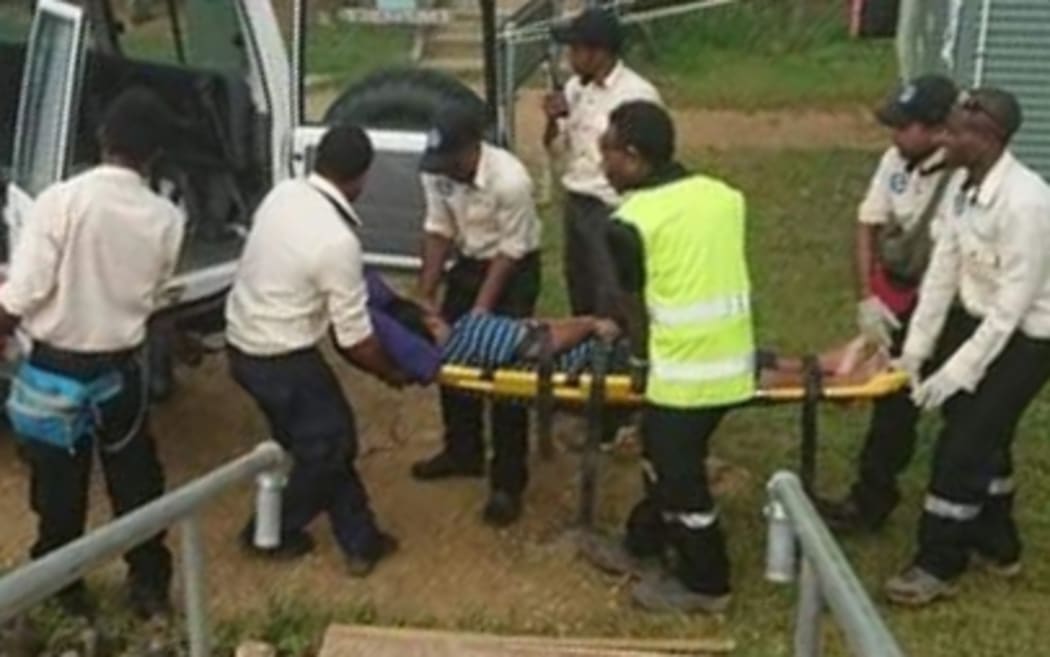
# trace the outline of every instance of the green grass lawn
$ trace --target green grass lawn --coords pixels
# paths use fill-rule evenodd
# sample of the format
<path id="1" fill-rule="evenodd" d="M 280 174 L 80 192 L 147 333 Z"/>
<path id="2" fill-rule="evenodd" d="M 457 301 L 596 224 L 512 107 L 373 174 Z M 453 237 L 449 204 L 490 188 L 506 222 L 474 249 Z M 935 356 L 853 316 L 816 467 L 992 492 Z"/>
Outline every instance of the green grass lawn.
<path id="1" fill-rule="evenodd" d="M 755 310 L 759 342 L 795 353 L 818 349 L 853 334 L 854 319 L 851 243 L 855 209 L 877 157 L 873 153 L 842 150 L 809 152 L 691 152 L 684 157 L 691 167 L 724 177 L 746 192 L 749 204 L 749 255 L 755 293 Z M 1024 421 L 1015 452 L 1022 487 L 1017 515 L 1029 550 L 1024 578 L 1011 586 L 976 572 L 964 578 L 959 599 L 921 611 L 891 609 L 879 597 L 880 585 L 910 558 L 937 420 L 924 420 L 922 444 L 903 481 L 905 500 L 886 531 L 878 535 L 844 541 L 844 549 L 908 654 L 918 657 L 987 657 L 1040 654 L 1041 622 L 1050 604 L 1050 559 L 1043 548 L 1050 540 L 1050 520 L 1045 507 L 1050 495 L 1050 447 L 1045 428 L 1050 420 L 1050 397 L 1045 393 Z M 738 641 L 738 657 L 789 655 L 793 589 L 767 584 L 762 577 L 765 535 L 760 486 L 752 494 L 722 501 L 734 567 L 735 601 L 727 630 Z M 714 454 L 748 470 L 757 481 L 764 481 L 776 470 L 797 465 L 797 408 L 747 409 L 731 416 L 714 441 Z M 823 442 L 820 458 L 820 487 L 826 492 L 842 492 L 849 486 L 869 407 L 854 407 L 826 407 L 821 417 Z M 543 311 L 561 313 L 567 308 L 556 252 L 561 232 L 552 224 L 548 227 Z M 635 627 L 619 629 L 623 632 L 666 634 L 668 625 L 642 616 Z M 828 630 L 833 654 L 847 654 L 833 631 Z"/>
<path id="2" fill-rule="evenodd" d="M 793 3 L 752 0 L 652 23 L 647 34 L 635 30 L 630 60 L 666 90 L 671 103 L 751 110 L 790 107 L 829 107 L 868 104 L 882 95 L 896 75 L 892 41 L 857 41 L 848 36 L 841 2 L 811 2 L 805 11 L 794 10 Z"/>

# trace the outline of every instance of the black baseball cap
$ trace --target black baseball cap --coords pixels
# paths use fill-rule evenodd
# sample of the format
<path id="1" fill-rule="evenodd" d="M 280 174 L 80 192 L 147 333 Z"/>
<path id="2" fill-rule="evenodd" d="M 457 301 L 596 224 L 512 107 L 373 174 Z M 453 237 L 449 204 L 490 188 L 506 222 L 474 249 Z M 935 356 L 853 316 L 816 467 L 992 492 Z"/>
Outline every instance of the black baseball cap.
<path id="1" fill-rule="evenodd" d="M 478 108 L 459 103 L 442 105 L 435 113 L 432 127 L 427 136 L 427 143 L 420 164 L 420 169 L 425 172 L 439 174 L 447 173 L 455 157 L 466 148 L 482 141 L 484 134 L 484 116 Z"/>
<path id="2" fill-rule="evenodd" d="M 552 37 L 556 42 L 568 45 L 579 45 L 604 49 L 614 53 L 619 53 L 624 41 L 622 26 L 616 15 L 610 11 L 598 8 L 592 8 L 585 11 L 575 17 L 567 24 L 552 28 Z"/>
<path id="3" fill-rule="evenodd" d="M 959 90 L 951 79 L 942 75 L 930 74 L 918 77 L 905 83 L 894 92 L 875 113 L 879 122 L 888 127 L 899 128 L 915 122 L 930 126 L 942 123 L 947 119 L 959 96 Z"/>

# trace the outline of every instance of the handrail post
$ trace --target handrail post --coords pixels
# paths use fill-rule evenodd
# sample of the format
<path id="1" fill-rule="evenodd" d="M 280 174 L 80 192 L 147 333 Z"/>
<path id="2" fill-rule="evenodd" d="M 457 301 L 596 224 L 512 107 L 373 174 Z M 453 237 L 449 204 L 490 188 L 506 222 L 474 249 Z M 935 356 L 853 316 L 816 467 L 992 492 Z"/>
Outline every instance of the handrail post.
<path id="1" fill-rule="evenodd" d="M 803 561 L 794 641 L 796 657 L 816 657 L 821 651 L 821 620 L 824 609 L 828 610 L 841 630 L 847 645 L 855 657 L 905 657 L 903 652 L 837 543 L 808 497 L 798 476 L 788 471 L 779 471 L 771 478 L 767 487 L 770 499 L 770 553 L 784 548 L 773 545 L 785 537 L 783 530 L 774 531 L 773 522 L 779 506 L 786 516 L 786 523 L 797 542 Z M 785 581 L 781 577 L 790 561 L 773 559 L 774 554 L 768 554 L 767 568 L 773 580 Z"/>
<path id="2" fill-rule="evenodd" d="M 181 524 L 180 533 L 183 562 L 187 630 L 189 637 L 190 657 L 209 657 L 211 652 L 210 635 L 207 618 L 205 583 L 204 571 L 205 567 L 199 520 L 196 514 L 187 517 Z"/>
<path id="3" fill-rule="evenodd" d="M 802 562 L 801 574 L 799 584 L 799 595 L 794 642 L 794 657 L 819 657 L 822 651 L 821 630 L 821 619 L 824 605 L 821 592 L 820 581 L 809 559 L 805 558 Z"/>
<path id="4" fill-rule="evenodd" d="M 795 533 L 783 504 L 772 499 L 765 509 L 768 524 L 767 535 L 766 575 L 768 581 L 779 583 L 789 583 L 795 579 L 797 549 Z"/>

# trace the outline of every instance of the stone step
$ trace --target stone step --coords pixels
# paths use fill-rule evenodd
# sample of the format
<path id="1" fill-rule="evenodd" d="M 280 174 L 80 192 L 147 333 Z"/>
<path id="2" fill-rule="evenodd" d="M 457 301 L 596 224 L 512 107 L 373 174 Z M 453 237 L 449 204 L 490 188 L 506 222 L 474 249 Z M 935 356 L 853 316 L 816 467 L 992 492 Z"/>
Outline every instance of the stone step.
<path id="1" fill-rule="evenodd" d="M 452 59 L 458 60 L 477 59 L 480 66 L 482 49 L 480 41 L 475 42 L 467 41 L 441 41 L 428 39 L 425 43 L 423 49 L 423 59 L 428 60 L 435 59 L 439 60 Z"/>
<path id="2" fill-rule="evenodd" d="M 423 66 L 443 71 L 451 75 L 475 76 L 483 74 L 483 64 L 480 57 L 443 57 L 435 58 L 425 57 L 422 61 Z"/>
<path id="3" fill-rule="evenodd" d="M 735 647 L 732 639 L 618 639 L 524 636 L 502 636 L 415 629 L 333 625 L 328 628 L 318 657 L 476 657 L 657 657 L 672 654 L 688 654 L 697 657 L 714 657 L 729 654 Z"/>
<path id="4" fill-rule="evenodd" d="M 427 44 L 438 46 L 468 46 L 480 48 L 483 42 L 482 36 L 475 25 L 472 29 L 468 29 L 449 31 L 442 29 L 436 30 L 427 36 Z"/>

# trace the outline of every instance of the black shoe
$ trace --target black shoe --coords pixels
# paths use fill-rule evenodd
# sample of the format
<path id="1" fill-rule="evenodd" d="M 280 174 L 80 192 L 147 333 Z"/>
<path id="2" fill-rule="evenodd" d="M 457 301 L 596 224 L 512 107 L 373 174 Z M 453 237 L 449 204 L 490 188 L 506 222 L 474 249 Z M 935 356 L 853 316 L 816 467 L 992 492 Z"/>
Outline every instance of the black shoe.
<path id="1" fill-rule="evenodd" d="M 490 526 L 498 528 L 506 527 L 514 523 L 520 518 L 522 511 L 521 497 L 501 491 L 493 491 L 483 510 L 482 515 L 483 522 Z"/>
<path id="2" fill-rule="evenodd" d="M 872 518 L 869 514 L 865 514 L 852 496 L 848 496 L 840 500 L 830 500 L 818 497 L 814 499 L 814 505 L 828 527 L 832 532 L 842 535 L 873 533 L 879 530 L 885 522 L 885 518 Z"/>
<path id="3" fill-rule="evenodd" d="M 256 546 L 254 542 L 254 524 L 250 523 L 241 533 L 240 542 L 243 549 L 254 556 L 275 561 L 289 561 L 304 557 L 315 549 L 316 545 L 315 541 L 309 533 L 301 531 L 282 533 L 280 545 L 272 548 L 261 548 Z"/>
<path id="4" fill-rule="evenodd" d="M 128 601 L 133 613 L 141 620 L 149 620 L 157 618 L 166 618 L 171 616 L 173 610 L 168 591 L 162 591 L 154 587 L 137 585 L 132 585 L 129 592 Z"/>
<path id="5" fill-rule="evenodd" d="M 54 599 L 60 610 L 68 616 L 92 621 L 98 613 L 98 604 L 95 598 L 87 591 L 86 587 L 81 584 L 56 594 Z"/>
<path id="6" fill-rule="evenodd" d="M 347 555 L 346 560 L 348 573 L 354 578 L 363 578 L 371 574 L 379 563 L 399 550 L 400 545 L 397 539 L 391 535 L 384 532 L 379 532 L 375 549 L 369 555 Z"/>
<path id="7" fill-rule="evenodd" d="M 463 464 L 447 452 L 443 451 L 432 458 L 415 463 L 410 470 L 414 479 L 426 481 L 457 477 L 480 477 L 485 473 L 482 464 Z"/>

